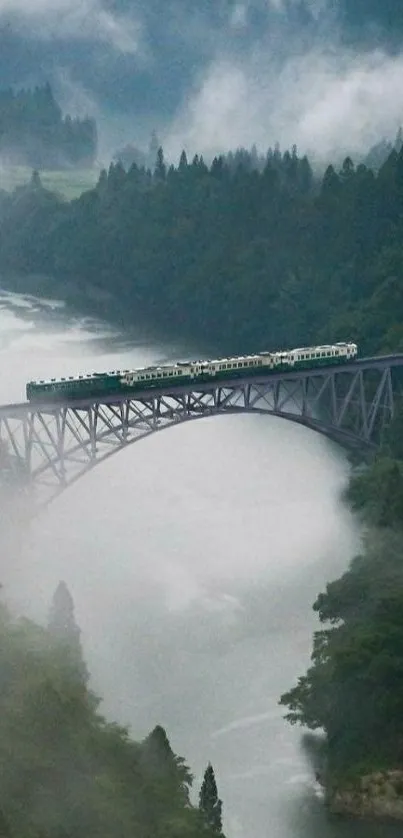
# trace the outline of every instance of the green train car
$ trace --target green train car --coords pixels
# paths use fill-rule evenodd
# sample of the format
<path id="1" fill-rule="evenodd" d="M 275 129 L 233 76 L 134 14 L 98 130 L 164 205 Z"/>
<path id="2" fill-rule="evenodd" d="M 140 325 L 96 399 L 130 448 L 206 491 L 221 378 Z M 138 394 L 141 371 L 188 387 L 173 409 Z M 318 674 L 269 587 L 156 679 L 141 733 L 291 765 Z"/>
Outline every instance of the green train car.
<path id="1" fill-rule="evenodd" d="M 353 360 L 357 357 L 358 349 L 356 343 L 338 343 L 331 345 L 298 348 L 293 350 L 277 352 L 263 352 L 258 354 L 211 360 L 189 361 L 129 370 L 118 370 L 107 372 L 28 382 L 26 386 L 26 394 L 28 401 L 45 403 L 92 399 L 97 400 L 107 396 L 127 394 L 163 387 L 169 389 L 188 384 L 194 384 L 198 382 L 221 381 L 283 371 L 314 368 L 321 366 L 339 365 Z"/>

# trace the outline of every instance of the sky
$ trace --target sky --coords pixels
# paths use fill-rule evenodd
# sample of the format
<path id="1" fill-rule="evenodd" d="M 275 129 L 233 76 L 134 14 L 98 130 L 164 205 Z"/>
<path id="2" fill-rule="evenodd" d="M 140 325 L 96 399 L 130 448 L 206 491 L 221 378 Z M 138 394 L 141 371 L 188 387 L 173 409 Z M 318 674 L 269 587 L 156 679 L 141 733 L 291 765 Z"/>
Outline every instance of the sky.
<path id="1" fill-rule="evenodd" d="M 400 93 L 403 63 L 399 37 L 403 31 L 403 11 L 399 0 L 277 0 L 166 0 L 163 5 L 157 0 L 41 0 L 0 0 L 0 75 L 3 85 L 30 86 L 50 80 L 64 109 L 79 115 L 89 113 L 97 118 L 100 131 L 100 156 L 106 157 L 128 141 L 144 146 L 155 127 L 170 159 L 178 157 L 182 148 L 209 156 L 242 145 L 249 147 L 255 142 L 262 151 L 279 141 L 283 148 L 296 143 L 302 152 L 314 150 L 325 159 L 342 151 L 357 153 L 370 147 L 383 134 L 393 137 L 401 121 L 402 102 Z"/>

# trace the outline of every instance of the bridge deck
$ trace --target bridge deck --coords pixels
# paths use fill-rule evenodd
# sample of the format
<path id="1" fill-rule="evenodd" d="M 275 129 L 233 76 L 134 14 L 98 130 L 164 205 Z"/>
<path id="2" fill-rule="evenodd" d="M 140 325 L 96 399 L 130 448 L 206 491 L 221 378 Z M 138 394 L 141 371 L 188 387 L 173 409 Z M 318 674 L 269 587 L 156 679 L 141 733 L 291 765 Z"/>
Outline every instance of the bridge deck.
<path id="1" fill-rule="evenodd" d="M 265 384 L 269 380 L 273 382 L 287 381 L 309 377 L 309 378 L 322 377 L 327 374 L 335 374 L 373 369 L 383 369 L 403 366 L 403 353 L 384 356 L 378 356 L 368 357 L 351 362 L 338 365 L 332 365 L 309 369 L 297 369 L 289 371 L 272 372 L 261 375 L 252 375 L 222 379 L 215 377 L 206 382 L 196 382 L 192 384 L 158 387 L 120 393 L 109 396 L 103 396 L 98 399 L 93 397 L 84 399 L 64 400 L 57 402 L 25 402 L 0 405 L 0 419 L 2 414 L 8 417 L 21 418 L 28 414 L 39 410 L 43 413 L 48 412 L 52 413 L 62 406 L 73 406 L 77 409 L 87 409 L 95 403 L 110 404 L 118 404 L 129 399 L 137 399 L 141 400 L 170 395 L 181 395 L 188 393 L 190 389 L 200 392 L 207 392 L 213 387 L 227 387 Z"/>
<path id="2" fill-rule="evenodd" d="M 325 366 L 314 369 L 295 370 L 197 382 L 174 386 L 170 383 L 165 386 L 95 398 L 47 403 L 19 403 L 0 406 L 0 469 L 4 469 L 4 479 L 16 479 L 18 485 L 31 486 L 41 492 L 41 505 L 48 502 L 98 464 L 129 445 L 163 429 L 203 417 L 241 413 L 263 413 L 292 421 L 324 435 L 347 448 L 373 448 L 381 443 L 384 430 L 393 418 L 395 401 L 402 383 L 399 376 L 392 375 L 394 368 L 403 368 L 403 353 L 394 355 L 370 357 L 334 366 Z"/>

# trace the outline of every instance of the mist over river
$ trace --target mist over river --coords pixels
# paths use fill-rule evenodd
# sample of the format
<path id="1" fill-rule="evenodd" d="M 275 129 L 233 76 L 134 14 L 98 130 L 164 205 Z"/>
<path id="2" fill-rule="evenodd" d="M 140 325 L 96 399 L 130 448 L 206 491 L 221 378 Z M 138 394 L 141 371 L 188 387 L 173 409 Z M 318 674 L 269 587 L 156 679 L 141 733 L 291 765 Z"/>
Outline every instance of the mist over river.
<path id="1" fill-rule="evenodd" d="M 208 760 L 213 763 L 223 803 L 227 838 L 389 838 L 402 830 L 327 819 L 314 779 L 314 770 L 302 745 L 302 734 L 285 723 L 277 699 L 304 671 L 309 661 L 312 633 L 317 624 L 310 607 L 318 592 L 345 568 L 360 544 L 356 522 L 338 498 L 349 474 L 345 453 L 311 431 L 271 417 L 246 415 L 208 418 L 153 435 L 111 458 L 81 480 L 28 526 L 15 512 L 10 532 L 0 534 L 1 578 L 6 600 L 18 611 L 43 622 L 55 585 L 64 578 L 72 593 L 94 689 L 104 697 L 103 711 L 111 718 L 130 724 L 134 738 L 142 738 L 158 723 L 166 727 L 173 749 L 184 756 L 195 774 L 196 792 Z M 0 403 L 23 401 L 27 379 L 133 366 L 186 356 L 190 349 L 151 341 L 139 327 L 129 339 L 103 324 L 70 314 L 62 304 L 1 293 L 0 298 Z M 198 355 L 207 354 L 207 347 L 198 346 Z"/>

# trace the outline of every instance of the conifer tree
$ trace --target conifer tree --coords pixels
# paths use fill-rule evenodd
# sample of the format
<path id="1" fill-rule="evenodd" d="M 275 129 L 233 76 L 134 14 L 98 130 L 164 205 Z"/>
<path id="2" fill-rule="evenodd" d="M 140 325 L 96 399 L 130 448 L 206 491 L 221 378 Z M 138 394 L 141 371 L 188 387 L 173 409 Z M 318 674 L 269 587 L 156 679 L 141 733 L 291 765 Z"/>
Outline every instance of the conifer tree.
<path id="1" fill-rule="evenodd" d="M 186 170 L 188 166 L 188 162 L 186 152 L 185 150 L 182 150 L 179 163 L 179 171 L 186 171 Z"/>
<path id="2" fill-rule="evenodd" d="M 154 174 L 156 178 L 161 181 L 165 180 L 166 176 L 166 166 L 164 158 L 164 155 L 162 147 L 158 148 Z"/>
<path id="3" fill-rule="evenodd" d="M 80 639 L 80 630 L 75 620 L 74 607 L 74 602 L 69 590 L 65 582 L 61 581 L 58 585 L 53 596 L 48 621 L 48 629 L 56 644 L 62 648 L 67 657 L 67 660 L 78 670 L 83 681 L 87 679 L 87 671 L 84 663 Z"/>
<path id="4" fill-rule="evenodd" d="M 149 144 L 148 153 L 148 162 L 149 166 L 154 166 L 157 156 L 158 150 L 160 147 L 160 142 L 158 138 L 157 134 L 155 130 L 153 130 L 151 136 Z"/>
<path id="5" fill-rule="evenodd" d="M 212 765 L 209 763 L 205 772 L 199 796 L 199 808 L 207 826 L 213 834 L 222 836 L 222 802 L 219 798 L 214 772 Z"/>

